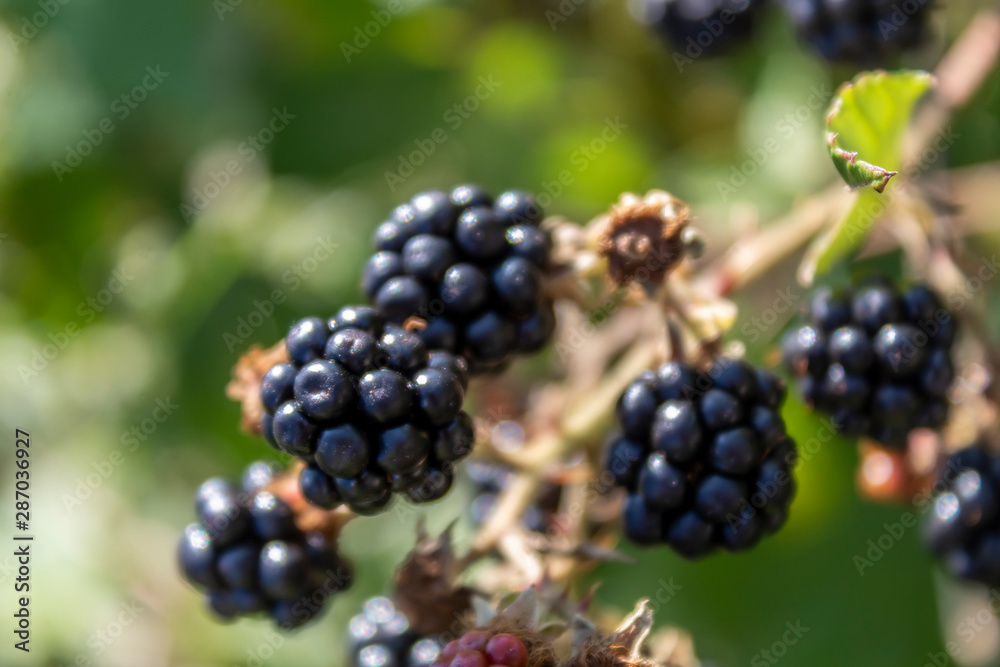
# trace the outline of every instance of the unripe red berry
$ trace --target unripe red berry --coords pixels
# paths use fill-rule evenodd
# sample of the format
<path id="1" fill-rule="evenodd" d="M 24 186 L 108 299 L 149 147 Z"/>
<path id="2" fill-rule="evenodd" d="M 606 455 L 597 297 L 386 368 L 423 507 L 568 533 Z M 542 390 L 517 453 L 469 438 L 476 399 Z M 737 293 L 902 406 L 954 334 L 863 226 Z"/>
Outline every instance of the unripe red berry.
<path id="1" fill-rule="evenodd" d="M 486 656 L 491 663 L 498 665 L 504 665 L 508 667 L 525 667 L 528 659 L 526 647 L 519 639 L 509 634 L 498 634 L 488 641 L 485 651 Z"/>

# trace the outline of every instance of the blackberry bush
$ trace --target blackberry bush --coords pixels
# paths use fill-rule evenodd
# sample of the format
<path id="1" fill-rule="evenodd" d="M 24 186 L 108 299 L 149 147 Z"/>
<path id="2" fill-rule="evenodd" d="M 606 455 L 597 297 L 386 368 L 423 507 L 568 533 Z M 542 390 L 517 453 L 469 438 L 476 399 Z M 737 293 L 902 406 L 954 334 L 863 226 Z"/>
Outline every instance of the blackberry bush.
<path id="1" fill-rule="evenodd" d="M 221 478 L 213 478 L 202 484 L 194 498 L 199 522 L 187 527 L 179 544 L 178 557 L 182 573 L 191 584 L 206 592 L 210 609 L 223 620 L 266 613 L 282 629 L 292 629 L 307 623 L 321 613 L 329 597 L 349 587 L 353 577 L 352 568 L 320 532 L 302 532 L 296 525 L 291 507 L 265 488 L 270 480 L 267 464 L 257 463 L 247 468 L 241 488 Z"/>
<path id="2" fill-rule="evenodd" d="M 925 40 L 926 24 L 933 2 L 929 1 L 905 4 L 907 11 L 902 10 L 904 4 L 887 0 L 783 0 L 783 4 L 791 18 L 801 39 L 810 45 L 825 59 L 865 65 L 884 65 L 902 51 L 919 46 Z"/>
<path id="3" fill-rule="evenodd" d="M 954 454 L 949 458 L 940 475 L 924 524 L 925 541 L 931 551 L 942 559 L 944 567 L 955 577 L 984 583 L 992 587 L 1000 586 L 1000 459 L 983 445 L 979 444 Z"/>
<path id="4" fill-rule="evenodd" d="M 704 556 L 718 546 L 734 552 L 754 546 L 762 536 L 775 532 L 784 524 L 795 487 L 790 471 L 796 459 L 796 447 L 786 432 L 779 410 L 785 394 L 783 383 L 773 375 L 739 360 L 719 358 L 704 373 L 679 361 L 667 363 L 654 372 L 648 370 L 627 387 L 617 403 L 616 415 L 621 431 L 612 441 L 606 453 L 605 475 L 628 492 L 621 516 L 625 535 L 640 545 L 667 543 L 687 559 Z"/>
<path id="5" fill-rule="evenodd" d="M 852 290 L 819 289 L 812 299 L 809 311 L 809 323 L 790 331 L 783 340 L 784 363 L 796 377 L 803 400 L 816 409 L 829 414 L 841 433 L 854 436 L 867 435 L 889 447 L 904 447 L 909 433 L 915 427 L 940 428 L 949 414 L 946 394 L 954 375 L 950 354 L 955 337 L 955 321 L 928 287 L 919 284 L 898 290 L 886 281 L 871 281 Z"/>
<path id="6" fill-rule="evenodd" d="M 477 187 L 468 185 L 455 188 L 450 194 L 434 191 L 417 194 L 410 202 L 399 206 L 374 234 L 376 252 L 365 264 L 362 281 L 363 290 L 390 322 L 401 324 L 413 316 L 423 319 L 425 326 L 416 333 L 429 348 L 448 350 L 463 355 L 475 373 L 499 370 L 516 354 L 538 351 L 551 339 L 555 323 L 552 303 L 544 294 L 543 279 L 551 267 L 549 234 L 539 226 L 544 214 L 531 195 L 517 191 L 505 192 L 495 199 Z"/>
<path id="7" fill-rule="evenodd" d="M 349 666 L 354 667 L 427 667 L 436 661 L 441 654 L 443 642 L 435 637 L 422 637 L 413 631 L 407 618 L 398 610 L 390 599 L 385 597 L 374 597 L 365 602 L 362 613 L 351 619 L 348 629 L 349 651 Z"/>
<path id="8" fill-rule="evenodd" d="M 759 12 L 764 3 L 760 0 L 644 0 L 639 4 L 641 21 L 650 25 L 676 48 L 683 51 L 690 57 L 695 58 L 703 54 L 719 54 L 749 39 L 753 34 Z"/>
<path id="9" fill-rule="evenodd" d="M 273 366 L 261 380 L 260 395 L 265 413 L 260 424 L 263 435 L 273 446 L 308 463 L 299 475 L 302 494 L 311 504 L 328 509 L 346 503 L 357 514 L 377 514 L 385 509 L 396 492 L 419 504 L 444 497 L 452 484 L 452 466 L 471 451 L 474 435 L 472 419 L 461 409 L 467 384 L 467 366 L 463 359 L 445 351 L 430 351 L 416 335 L 384 320 L 381 313 L 370 307 L 346 306 L 331 319 L 305 318 L 292 326 L 285 340 L 290 361 Z"/>

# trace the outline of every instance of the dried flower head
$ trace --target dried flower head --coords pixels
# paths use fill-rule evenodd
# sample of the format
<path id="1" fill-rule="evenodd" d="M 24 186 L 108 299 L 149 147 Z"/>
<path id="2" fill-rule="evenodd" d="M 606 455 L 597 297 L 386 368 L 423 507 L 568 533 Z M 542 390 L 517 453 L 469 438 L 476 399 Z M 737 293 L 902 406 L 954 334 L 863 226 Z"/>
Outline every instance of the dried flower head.
<path id="1" fill-rule="evenodd" d="M 606 226 L 598 241 L 599 252 L 608 261 L 608 273 L 620 286 L 634 281 L 649 287 L 657 287 L 685 256 L 687 247 L 695 240 L 684 233 L 688 220 L 688 206 L 664 191 L 653 190 L 641 198 L 632 194 L 624 194 L 612 209 Z"/>

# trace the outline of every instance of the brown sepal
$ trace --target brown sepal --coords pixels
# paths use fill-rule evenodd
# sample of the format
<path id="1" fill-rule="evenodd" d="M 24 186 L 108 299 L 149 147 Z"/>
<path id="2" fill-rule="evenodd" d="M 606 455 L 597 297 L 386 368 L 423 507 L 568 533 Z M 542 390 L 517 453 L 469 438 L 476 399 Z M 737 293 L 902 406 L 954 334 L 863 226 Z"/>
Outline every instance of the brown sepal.
<path id="1" fill-rule="evenodd" d="M 420 635 L 457 634 L 469 626 L 473 589 L 457 585 L 457 562 L 451 542 L 451 526 L 436 538 L 428 538 L 421 525 L 418 529 L 418 542 L 399 568 L 394 576 L 396 605 L 409 620 L 415 632 Z"/>
<path id="2" fill-rule="evenodd" d="M 227 398 L 241 403 L 241 429 L 254 435 L 260 435 L 260 422 L 264 412 L 260 397 L 260 382 L 270 368 L 289 359 L 285 345 L 283 340 L 270 348 L 265 349 L 259 346 L 254 346 L 241 356 L 233 370 L 233 378 L 226 387 Z"/>

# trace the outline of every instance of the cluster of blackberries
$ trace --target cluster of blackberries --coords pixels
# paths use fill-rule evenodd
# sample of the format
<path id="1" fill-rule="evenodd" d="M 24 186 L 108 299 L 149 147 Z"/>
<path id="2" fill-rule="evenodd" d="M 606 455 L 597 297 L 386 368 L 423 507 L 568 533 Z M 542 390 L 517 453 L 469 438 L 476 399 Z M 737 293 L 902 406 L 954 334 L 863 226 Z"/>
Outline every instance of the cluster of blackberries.
<path id="1" fill-rule="evenodd" d="M 523 640 L 512 634 L 491 632 L 487 630 L 470 630 L 458 639 L 448 642 L 442 650 L 439 658 L 433 663 L 432 667 L 485 667 L 489 666 L 506 667 L 526 667 L 528 663 L 528 652 Z"/>
<path id="2" fill-rule="evenodd" d="M 946 568 L 956 577 L 982 582 L 992 587 L 1000 586 L 1000 459 L 980 444 L 952 455 L 942 471 L 929 507 L 918 505 L 918 509 L 930 510 L 925 518 L 924 535 L 929 548 L 943 559 Z"/>
<path id="3" fill-rule="evenodd" d="M 690 58 L 696 58 L 703 54 L 718 54 L 748 39 L 753 33 L 759 12 L 764 3 L 760 0 L 646 0 L 638 4 L 641 21 L 652 26 L 655 30 Z"/>
<path id="4" fill-rule="evenodd" d="M 926 40 L 927 22 L 932 4 L 932 0 L 910 0 L 906 3 L 895 0 L 781 0 L 781 4 L 791 19 L 801 39 L 827 60 L 871 66 L 884 65 L 905 50 L 917 47 Z M 760 0 L 640 0 L 636 5 L 639 20 L 651 26 L 686 56 L 693 59 L 705 54 L 716 55 L 752 37 L 764 2 Z"/>
<path id="5" fill-rule="evenodd" d="M 931 0 L 911 0 L 905 3 L 894 0 L 782 0 L 801 38 L 828 60 L 870 65 L 883 64 L 904 50 L 916 47 L 925 39 L 926 23 L 932 4 Z"/>
<path id="6" fill-rule="evenodd" d="M 556 325 L 551 301 L 543 293 L 543 275 L 549 270 L 551 241 L 547 232 L 539 227 L 544 214 L 531 195 L 515 191 L 503 193 L 495 200 L 476 186 L 459 186 L 449 194 L 433 191 L 418 194 L 409 202 L 396 208 L 390 219 L 380 225 L 375 234 L 376 253 L 366 262 L 361 286 L 387 320 L 400 324 L 413 317 L 423 319 L 425 326 L 417 333 L 430 349 L 449 350 L 465 357 L 474 373 L 499 370 L 517 353 L 535 352 L 549 341 Z"/>
<path id="7" fill-rule="evenodd" d="M 719 358 L 704 372 L 679 362 L 666 363 L 655 372 L 647 371 L 626 388 L 617 405 L 617 417 L 622 433 L 613 439 L 606 455 L 604 476 L 628 491 L 622 515 L 624 534 L 643 546 L 665 542 L 686 558 L 701 557 L 719 546 L 731 552 L 749 548 L 784 524 L 795 488 L 790 469 L 796 461 L 796 446 L 788 436 L 779 410 L 786 390 L 779 378 L 739 360 Z"/>
<path id="8" fill-rule="evenodd" d="M 283 629 L 295 628 L 313 619 L 323 610 L 326 600 L 335 593 L 350 587 L 353 570 L 320 533 L 304 533 L 297 528 L 291 508 L 282 500 L 264 489 L 272 474 L 267 464 L 259 463 L 247 468 L 241 488 L 221 478 L 213 478 L 202 484 L 194 499 L 199 522 L 188 526 L 180 542 L 178 556 L 181 570 L 189 582 L 207 591 L 210 608 L 223 619 L 266 613 Z"/>
<path id="9" fill-rule="evenodd" d="M 303 496 L 316 506 L 329 509 L 345 503 L 357 514 L 377 514 L 387 507 L 394 492 L 404 494 L 413 502 L 428 502 L 442 497 L 452 485 L 451 465 L 471 452 L 474 436 L 472 419 L 461 409 L 467 382 L 467 367 L 464 359 L 443 351 L 430 352 L 416 335 L 385 321 L 381 313 L 370 307 L 346 306 L 330 319 L 308 318 L 293 324 L 285 340 L 290 361 L 270 368 L 261 382 L 260 395 L 265 411 L 261 426 L 264 437 L 279 449 L 307 461 L 299 479 Z"/>
<path id="10" fill-rule="evenodd" d="M 508 487 L 513 478 L 513 472 L 509 467 L 484 461 L 471 461 L 465 468 L 467 474 L 473 484 L 475 496 L 471 506 L 471 517 L 474 524 L 479 525 L 483 524 L 494 510 L 498 495 Z M 548 533 L 553 526 L 558 513 L 562 492 L 561 486 L 551 481 L 545 481 L 520 519 L 521 524 L 526 530 L 543 534 Z"/>
<path id="11" fill-rule="evenodd" d="M 421 637 L 413 631 L 407 618 L 398 610 L 390 599 L 383 597 L 376 597 L 368 600 L 364 605 L 362 613 L 351 619 L 348 628 L 349 652 L 348 661 L 349 667 L 428 667 L 440 657 L 444 643 L 436 637 Z"/>
<path id="12" fill-rule="evenodd" d="M 867 435 L 890 447 L 905 447 L 909 431 L 917 427 L 938 428 L 946 421 L 948 410 L 946 395 L 954 374 L 949 352 L 955 337 L 956 322 L 932 291 L 923 285 L 915 285 L 899 291 L 885 281 L 872 281 L 853 290 L 819 289 L 811 301 L 808 324 L 790 331 L 783 340 L 784 360 L 790 371 L 796 376 L 803 399 L 812 406 L 831 415 L 838 430 L 849 436 Z"/>

